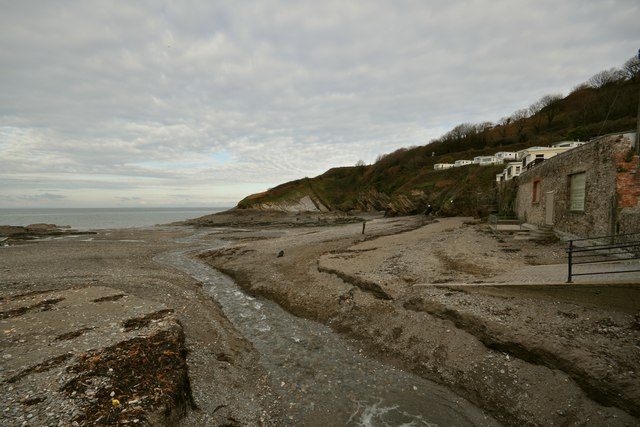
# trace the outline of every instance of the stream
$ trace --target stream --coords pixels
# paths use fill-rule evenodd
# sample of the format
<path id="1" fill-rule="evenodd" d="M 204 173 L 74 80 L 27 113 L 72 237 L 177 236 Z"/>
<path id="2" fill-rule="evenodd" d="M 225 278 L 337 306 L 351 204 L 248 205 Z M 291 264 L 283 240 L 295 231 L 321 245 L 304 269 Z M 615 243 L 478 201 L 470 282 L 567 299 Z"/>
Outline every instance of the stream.
<path id="1" fill-rule="evenodd" d="M 213 242 L 204 240 L 204 234 L 197 233 L 178 242 L 191 244 L 187 248 L 162 254 L 156 260 L 184 272 L 203 284 L 205 289 L 222 307 L 225 314 L 241 334 L 250 341 L 259 354 L 261 363 L 272 379 L 272 388 L 282 398 L 284 418 L 283 424 L 295 426 L 491 426 L 500 424 L 472 404 L 443 387 L 414 375 L 383 364 L 364 355 L 357 347 L 357 343 L 347 341 L 322 324 L 296 317 L 269 300 L 249 296 L 227 276 L 193 258 L 194 252 L 218 248 L 226 244 L 222 241 Z"/>

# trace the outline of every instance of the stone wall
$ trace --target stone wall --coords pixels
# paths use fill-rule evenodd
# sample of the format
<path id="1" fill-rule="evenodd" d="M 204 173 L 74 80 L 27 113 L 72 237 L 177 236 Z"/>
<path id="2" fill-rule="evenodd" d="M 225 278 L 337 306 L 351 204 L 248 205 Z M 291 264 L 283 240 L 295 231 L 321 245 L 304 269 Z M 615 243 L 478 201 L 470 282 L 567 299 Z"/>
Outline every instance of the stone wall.
<path id="1" fill-rule="evenodd" d="M 640 173 L 638 169 L 638 155 L 631 156 L 632 141 L 628 135 L 614 135 L 600 138 L 551 158 L 534 167 L 518 177 L 518 193 L 516 201 L 516 211 L 520 219 L 533 224 L 540 225 L 545 224 L 545 215 L 547 211 L 547 194 L 553 192 L 553 229 L 582 237 L 640 232 Z M 585 211 L 570 211 L 569 198 L 570 175 L 585 172 Z M 533 201 L 534 182 L 539 181 L 539 198 L 537 202 Z"/>

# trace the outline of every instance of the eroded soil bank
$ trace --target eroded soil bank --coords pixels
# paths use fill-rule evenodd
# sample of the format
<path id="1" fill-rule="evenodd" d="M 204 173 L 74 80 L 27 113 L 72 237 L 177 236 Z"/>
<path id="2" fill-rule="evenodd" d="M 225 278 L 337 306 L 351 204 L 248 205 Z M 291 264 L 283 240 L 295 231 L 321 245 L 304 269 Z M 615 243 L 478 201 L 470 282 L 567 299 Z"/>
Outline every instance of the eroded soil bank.
<path id="1" fill-rule="evenodd" d="M 560 243 L 541 244 L 495 235 L 472 219 L 453 218 L 427 223 L 424 217 L 368 220 L 364 235 L 361 223 L 327 227 L 251 228 L 217 231 L 216 237 L 230 241 L 229 245 L 202 256 L 207 262 L 232 276 L 246 291 L 272 299 L 291 312 L 327 324 L 340 333 L 360 341 L 370 355 L 445 385 L 508 425 L 638 425 L 640 413 L 640 369 L 639 278 L 631 274 L 600 278 L 598 283 L 563 285 L 558 278 L 563 277 L 564 245 Z"/>

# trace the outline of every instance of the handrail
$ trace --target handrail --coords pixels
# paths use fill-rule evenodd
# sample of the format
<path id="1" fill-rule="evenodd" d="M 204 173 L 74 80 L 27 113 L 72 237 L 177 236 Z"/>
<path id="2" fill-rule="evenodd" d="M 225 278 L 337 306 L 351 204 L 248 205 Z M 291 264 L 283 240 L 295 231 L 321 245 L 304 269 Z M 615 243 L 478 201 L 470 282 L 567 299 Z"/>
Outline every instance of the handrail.
<path id="1" fill-rule="evenodd" d="M 640 242 L 631 242 L 633 243 L 615 244 L 607 244 L 584 247 L 577 246 L 573 248 L 573 252 L 584 252 L 601 250 L 610 249 L 624 248 L 640 246 Z"/>
<path id="2" fill-rule="evenodd" d="M 636 269 L 615 270 L 595 272 L 577 273 L 573 272 L 573 266 L 577 265 L 618 262 L 631 260 L 640 259 L 640 233 L 627 233 L 627 234 L 604 236 L 593 238 L 573 239 L 568 241 L 568 246 L 566 250 L 568 258 L 568 276 L 567 283 L 571 283 L 574 276 L 636 272 L 640 272 L 640 268 Z M 574 242 L 581 241 L 599 239 L 609 239 L 619 237 L 637 235 L 639 239 L 616 244 L 610 243 L 596 244 L 589 246 L 574 246 Z M 574 258 L 590 258 L 593 260 L 576 262 Z M 593 254 L 585 254 L 585 252 L 593 252 Z M 598 256 L 599 254 L 601 258 L 593 259 Z M 616 249 L 616 253 L 611 252 Z M 610 258 L 615 256 L 615 260 Z M 609 253 L 601 253 L 607 251 Z"/>
<path id="3" fill-rule="evenodd" d="M 629 233 L 612 235 L 602 236 L 591 237 L 569 240 L 574 242 L 578 241 L 595 240 L 600 239 L 604 239 L 629 236 L 636 235 L 640 236 L 640 232 L 636 232 L 638 233 Z"/>

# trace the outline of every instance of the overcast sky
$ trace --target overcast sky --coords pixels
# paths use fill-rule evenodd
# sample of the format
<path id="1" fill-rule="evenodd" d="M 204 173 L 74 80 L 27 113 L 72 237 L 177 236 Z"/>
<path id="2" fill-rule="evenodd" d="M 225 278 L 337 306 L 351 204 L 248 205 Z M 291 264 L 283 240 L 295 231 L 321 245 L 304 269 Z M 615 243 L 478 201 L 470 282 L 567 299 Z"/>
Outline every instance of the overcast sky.
<path id="1" fill-rule="evenodd" d="M 640 3 L 636 0 L 550 0 L 284 1 L 0 1 L 0 207 L 232 206 L 245 196 L 293 179 L 316 176 L 332 167 L 374 162 L 379 155 L 399 148 L 425 144 L 463 122 L 496 121 L 550 93 L 564 93 L 601 70 L 620 66 L 640 49 Z"/>

